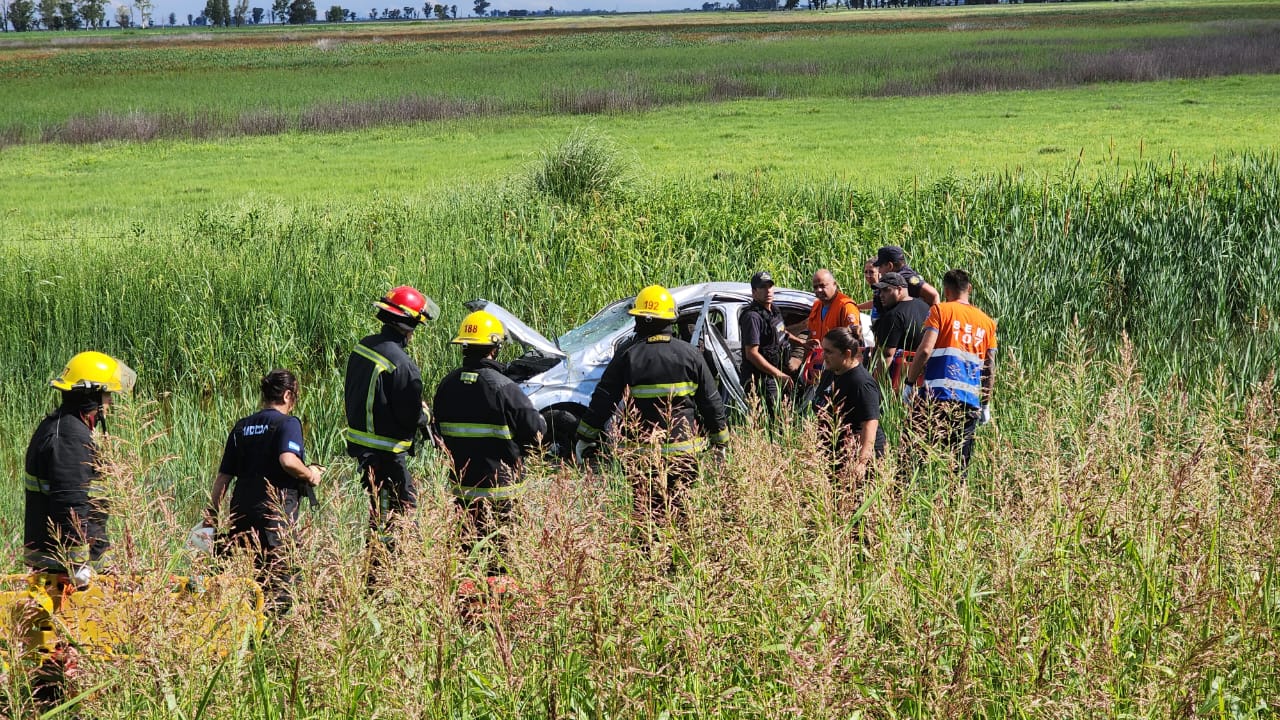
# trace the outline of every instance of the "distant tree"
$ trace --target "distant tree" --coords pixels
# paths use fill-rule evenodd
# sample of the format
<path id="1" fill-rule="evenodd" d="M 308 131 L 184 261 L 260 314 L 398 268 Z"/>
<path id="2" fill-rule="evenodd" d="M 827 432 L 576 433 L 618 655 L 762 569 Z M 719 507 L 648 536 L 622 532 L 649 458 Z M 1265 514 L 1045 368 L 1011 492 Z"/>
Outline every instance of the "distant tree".
<path id="1" fill-rule="evenodd" d="M 794 10 L 798 5 L 799 0 L 785 0 L 784 5 L 784 10 Z"/>
<path id="2" fill-rule="evenodd" d="M 336 23 L 341 22 L 345 19 L 346 15 L 345 9 L 337 5 L 333 5 L 325 12 L 325 21 L 331 23 Z"/>
<path id="3" fill-rule="evenodd" d="M 451 15 L 455 20 L 457 17 L 457 7 L 456 5 L 452 5 L 450 9 L 451 11 Z"/>
<path id="4" fill-rule="evenodd" d="M 208 23 L 208 19 L 202 14 L 195 17 L 193 24 L 197 26 L 206 26 Z"/>
<path id="5" fill-rule="evenodd" d="M 251 15 L 252 23 L 255 25 L 261 24 L 265 14 L 264 9 L 260 7 L 254 7 L 251 11 Z"/>
<path id="6" fill-rule="evenodd" d="M 289 0 L 273 0 L 272 11 L 273 22 L 286 22 L 289 15 Z"/>
<path id="7" fill-rule="evenodd" d="M 401 15 L 401 11 L 399 8 L 387 9 L 387 14 L 389 19 L 399 19 Z"/>
<path id="8" fill-rule="evenodd" d="M 177 18 L 176 13 L 172 12 L 168 15 L 168 25 L 172 27 L 172 26 L 176 26 L 177 22 Z"/>
<path id="9" fill-rule="evenodd" d="M 236 0 L 236 4 L 232 16 L 232 20 L 237 27 L 245 25 L 248 19 L 249 9 L 248 0 Z"/>
<path id="10" fill-rule="evenodd" d="M 75 5 L 69 0 L 60 0 L 57 4 L 57 12 L 60 19 L 60 29 L 67 30 L 71 30 L 78 29 L 81 25 L 81 19 L 77 12 Z"/>
<path id="11" fill-rule="evenodd" d="M 348 17 L 350 22 L 356 22 L 358 18 L 355 11 L 348 11 Z"/>
<path id="12" fill-rule="evenodd" d="M 293 0 L 289 3 L 288 10 L 288 20 L 289 24 L 300 25 L 315 21 L 317 17 L 317 11 L 313 0 Z"/>
<path id="13" fill-rule="evenodd" d="M 132 22 L 131 9 L 128 5 L 121 4 L 115 7 L 115 12 L 116 22 L 119 27 L 123 29 L 129 28 Z"/>
<path id="14" fill-rule="evenodd" d="M 411 6 L 406 6 L 402 9 L 402 13 L 405 18 L 413 18 L 416 14 L 416 9 Z"/>
<path id="15" fill-rule="evenodd" d="M 377 8 L 371 8 L 369 15 L 369 20 L 376 20 L 378 16 L 378 12 Z"/>
<path id="16" fill-rule="evenodd" d="M 194 24 L 194 20 L 193 15 L 189 13 L 187 16 L 187 25 L 190 26 Z"/>
<path id="17" fill-rule="evenodd" d="M 447 10 L 446 6 L 439 4 L 434 4 L 432 7 L 432 11 L 436 18 L 441 20 L 446 19 L 447 15 Z"/>
<path id="18" fill-rule="evenodd" d="M 86 26 L 93 28 L 101 28 L 106 20 L 106 4 L 107 0 L 78 0 L 78 6 L 74 10 L 79 16 Z"/>
<path id="19" fill-rule="evenodd" d="M 30 0 L 14 0 L 8 5 L 6 13 L 9 22 L 17 32 L 23 32 L 34 28 L 38 25 L 35 13 L 36 8 L 34 3 Z"/>
<path id="20" fill-rule="evenodd" d="M 487 9 L 492 4 L 487 0 L 474 0 L 473 8 L 473 12 L 476 16 L 483 17 L 485 14 Z"/>
<path id="21" fill-rule="evenodd" d="M 152 0 L 134 0 L 133 7 L 138 13 L 138 27 L 146 29 L 152 25 L 153 4 Z"/>
<path id="22" fill-rule="evenodd" d="M 56 30 L 61 29 L 61 18 L 58 8 L 58 0 L 35 0 L 42 24 L 47 30 Z"/>

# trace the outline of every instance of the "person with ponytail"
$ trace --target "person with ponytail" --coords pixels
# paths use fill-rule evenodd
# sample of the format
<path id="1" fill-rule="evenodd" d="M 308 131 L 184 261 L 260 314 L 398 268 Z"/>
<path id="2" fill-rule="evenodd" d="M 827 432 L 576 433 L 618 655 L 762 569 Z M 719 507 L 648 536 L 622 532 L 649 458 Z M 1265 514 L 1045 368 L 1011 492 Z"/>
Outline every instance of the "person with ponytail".
<path id="1" fill-rule="evenodd" d="M 228 488 L 234 483 L 230 501 L 229 543 L 219 544 L 224 551 L 230 546 L 249 547 L 255 552 L 255 560 L 268 602 L 278 610 L 286 609 L 292 602 L 291 588 L 295 574 L 282 554 L 287 530 L 297 520 L 301 496 L 320 482 L 322 467 L 306 464 L 301 422 L 291 414 L 298 402 L 299 383 L 289 370 L 275 369 L 260 380 L 261 405 L 258 411 L 238 421 L 229 434 L 211 492 L 211 500 L 204 519 L 205 527 L 217 527 L 221 505 Z"/>

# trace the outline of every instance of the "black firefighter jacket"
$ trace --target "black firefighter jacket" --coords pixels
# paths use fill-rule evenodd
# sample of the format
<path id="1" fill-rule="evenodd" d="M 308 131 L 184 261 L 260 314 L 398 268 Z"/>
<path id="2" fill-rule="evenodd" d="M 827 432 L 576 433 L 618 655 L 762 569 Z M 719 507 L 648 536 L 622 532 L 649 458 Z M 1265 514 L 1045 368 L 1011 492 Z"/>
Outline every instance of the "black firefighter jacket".
<path id="1" fill-rule="evenodd" d="M 433 413 L 441 437 L 452 458 L 454 468 L 455 494 L 468 498 L 486 497 L 499 498 L 511 493 L 517 483 L 521 457 L 535 448 L 546 429 L 545 421 L 516 383 L 503 374 L 504 366 L 496 361 L 484 359 L 465 362 L 441 381 L 434 398 Z"/>
<path id="2" fill-rule="evenodd" d="M 107 545 L 105 510 L 98 485 L 99 475 L 95 467 L 96 447 L 92 432 L 76 412 L 60 408 L 44 418 L 33 434 L 25 455 L 25 520 L 24 543 L 27 563 L 32 566 L 57 569 L 63 567 L 61 549 L 73 565 L 91 560 L 98 560 Z"/>
<path id="3" fill-rule="evenodd" d="M 707 434 L 713 443 L 725 443 L 729 439 L 726 413 L 714 378 L 701 354 L 690 344 L 669 334 L 659 333 L 632 343 L 616 354 L 607 367 L 592 397 L 589 408 L 579 424 L 579 438 L 595 442 L 621 400 L 625 389 L 630 387 L 630 402 L 636 408 L 644 425 L 641 430 L 644 435 L 658 429 L 662 436 L 662 451 L 664 455 L 692 453 L 705 448 L 707 440 L 697 434 L 696 415 L 700 415 Z"/>
<path id="4" fill-rule="evenodd" d="M 396 454 L 410 451 L 418 428 L 427 424 L 427 416 L 422 407 L 422 382 L 419 369 L 405 351 L 407 337 L 387 324 L 380 333 L 363 338 L 356 346 L 349 358 L 346 371 L 344 398 L 347 423 L 346 437 L 348 454 L 356 458 L 373 450 Z"/>

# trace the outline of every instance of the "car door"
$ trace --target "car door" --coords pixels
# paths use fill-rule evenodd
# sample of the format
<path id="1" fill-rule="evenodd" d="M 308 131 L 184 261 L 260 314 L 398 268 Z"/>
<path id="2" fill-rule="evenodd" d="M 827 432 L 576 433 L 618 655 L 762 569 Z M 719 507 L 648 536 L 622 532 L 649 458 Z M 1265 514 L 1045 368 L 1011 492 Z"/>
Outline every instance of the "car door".
<path id="1" fill-rule="evenodd" d="M 745 413 L 747 405 L 745 396 L 733 357 L 724 339 L 714 324 L 709 319 L 712 309 L 712 297 L 707 297 L 702 304 L 689 342 L 702 351 L 719 383 L 719 391 L 727 410 Z M 726 317 L 722 309 L 720 317 Z"/>

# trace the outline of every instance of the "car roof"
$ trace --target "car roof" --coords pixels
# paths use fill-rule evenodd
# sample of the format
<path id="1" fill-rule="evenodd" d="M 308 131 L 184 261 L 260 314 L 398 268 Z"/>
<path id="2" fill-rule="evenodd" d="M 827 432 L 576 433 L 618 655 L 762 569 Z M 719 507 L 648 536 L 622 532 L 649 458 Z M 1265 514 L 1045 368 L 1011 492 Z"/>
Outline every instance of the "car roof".
<path id="1" fill-rule="evenodd" d="M 709 295 L 716 297 L 731 297 L 745 301 L 751 300 L 751 289 L 749 283 L 743 282 L 715 281 L 674 287 L 669 290 L 678 306 L 703 299 Z M 780 287 L 775 287 L 775 299 L 808 304 L 814 300 L 812 294 L 806 291 Z"/>

